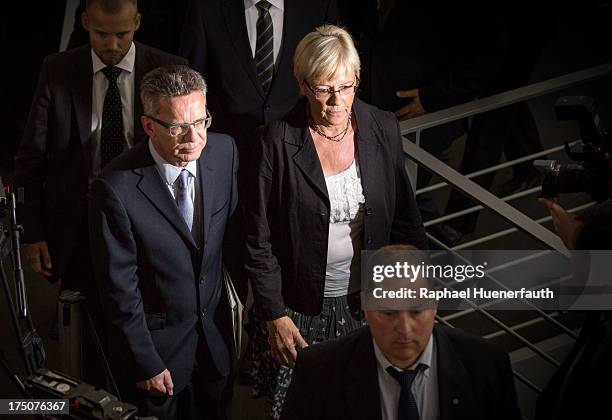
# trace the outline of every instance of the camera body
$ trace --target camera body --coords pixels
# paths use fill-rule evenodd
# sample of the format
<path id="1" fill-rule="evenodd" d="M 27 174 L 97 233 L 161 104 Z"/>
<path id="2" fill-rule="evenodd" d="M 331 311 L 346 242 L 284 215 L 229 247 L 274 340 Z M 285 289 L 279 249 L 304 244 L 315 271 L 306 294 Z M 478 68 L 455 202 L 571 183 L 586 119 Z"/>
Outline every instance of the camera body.
<path id="1" fill-rule="evenodd" d="M 612 135 L 603 127 L 593 99 L 586 96 L 569 96 L 559 98 L 555 105 L 555 112 L 558 120 L 576 120 L 580 130 L 580 139 L 572 144 L 565 143 L 565 149 L 568 156 L 576 162 L 570 163 L 560 163 L 554 160 L 535 160 L 533 166 L 544 174 L 541 197 L 550 198 L 557 197 L 560 193 L 587 192 L 595 201 L 600 202 L 612 197 L 610 152 L 612 148 Z"/>

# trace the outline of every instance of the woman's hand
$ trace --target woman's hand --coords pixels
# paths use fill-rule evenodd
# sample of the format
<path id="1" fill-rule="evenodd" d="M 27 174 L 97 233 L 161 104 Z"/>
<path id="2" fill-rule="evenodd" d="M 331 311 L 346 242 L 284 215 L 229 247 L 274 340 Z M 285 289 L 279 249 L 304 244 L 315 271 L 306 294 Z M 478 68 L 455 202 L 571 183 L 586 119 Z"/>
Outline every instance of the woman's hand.
<path id="1" fill-rule="evenodd" d="M 280 364 L 294 368 L 297 356 L 296 346 L 303 348 L 308 346 L 307 342 L 302 337 L 298 329 L 293 322 L 288 316 L 285 316 L 271 321 L 267 321 L 268 335 L 268 339 L 273 358 Z"/>

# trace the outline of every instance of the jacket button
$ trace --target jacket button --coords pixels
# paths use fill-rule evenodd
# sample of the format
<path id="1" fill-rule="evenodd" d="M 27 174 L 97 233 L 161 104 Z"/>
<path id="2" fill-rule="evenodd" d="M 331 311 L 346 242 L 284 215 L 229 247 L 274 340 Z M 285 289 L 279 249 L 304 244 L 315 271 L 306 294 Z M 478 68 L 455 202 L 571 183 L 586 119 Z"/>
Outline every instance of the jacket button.
<path id="1" fill-rule="evenodd" d="M 204 279 L 202 278 L 200 278 L 199 283 L 202 284 L 204 283 Z"/>
<path id="2" fill-rule="evenodd" d="M 265 104 L 264 107 L 265 110 L 270 110 L 271 106 L 269 104 Z"/>
<path id="3" fill-rule="evenodd" d="M 365 215 L 367 216 L 372 215 L 373 211 L 371 207 L 367 207 L 365 210 Z"/>
<path id="4" fill-rule="evenodd" d="M 367 245 L 371 245 L 373 242 L 371 238 L 367 238 L 366 243 Z"/>
<path id="5" fill-rule="evenodd" d="M 202 318 L 206 318 L 207 311 L 206 310 L 202 310 L 204 311 L 201 311 L 201 316 Z"/>

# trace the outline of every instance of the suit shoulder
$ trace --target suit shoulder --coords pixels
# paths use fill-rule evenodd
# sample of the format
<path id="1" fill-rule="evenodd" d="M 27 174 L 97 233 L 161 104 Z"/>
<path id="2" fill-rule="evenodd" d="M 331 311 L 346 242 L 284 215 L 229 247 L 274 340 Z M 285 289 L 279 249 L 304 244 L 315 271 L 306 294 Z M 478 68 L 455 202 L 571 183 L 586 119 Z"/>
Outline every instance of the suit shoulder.
<path id="1" fill-rule="evenodd" d="M 501 348 L 487 340 L 475 335 L 466 332 L 458 328 L 451 328 L 440 325 L 435 326 L 444 337 L 449 340 L 454 350 L 463 357 L 470 356 L 477 357 L 479 363 L 484 363 L 485 360 L 495 361 L 497 363 L 501 363 L 508 359 L 508 354 Z"/>
<path id="2" fill-rule="evenodd" d="M 51 67 L 55 67 L 60 66 L 63 72 L 68 64 L 81 59 L 85 57 L 91 57 L 89 53 L 90 49 L 89 45 L 85 45 L 55 53 L 47 55 L 42 64 Z"/>
<path id="3" fill-rule="evenodd" d="M 188 61 L 184 58 L 164 51 L 141 43 L 135 42 L 137 53 L 143 54 L 153 62 L 156 66 L 162 65 L 175 64 L 179 64 L 188 65 Z"/>
<path id="4" fill-rule="evenodd" d="M 364 104 L 369 111 L 374 121 L 378 124 L 384 129 L 394 128 L 398 124 L 396 116 L 391 112 L 383 110 L 373 105 L 368 104 Z"/>
<path id="5" fill-rule="evenodd" d="M 300 352 L 299 356 L 303 365 L 304 369 L 315 370 L 327 374 L 329 367 L 338 366 L 344 363 L 348 360 L 347 356 L 353 352 L 358 342 L 364 339 L 364 335 L 367 334 L 367 327 L 362 327 L 340 338 L 312 345 L 304 349 Z"/>
<path id="6" fill-rule="evenodd" d="M 235 140 L 230 136 L 226 134 L 210 132 L 207 137 L 207 141 L 210 145 L 214 145 L 214 148 L 226 153 L 229 152 L 234 153 L 236 147 Z"/>

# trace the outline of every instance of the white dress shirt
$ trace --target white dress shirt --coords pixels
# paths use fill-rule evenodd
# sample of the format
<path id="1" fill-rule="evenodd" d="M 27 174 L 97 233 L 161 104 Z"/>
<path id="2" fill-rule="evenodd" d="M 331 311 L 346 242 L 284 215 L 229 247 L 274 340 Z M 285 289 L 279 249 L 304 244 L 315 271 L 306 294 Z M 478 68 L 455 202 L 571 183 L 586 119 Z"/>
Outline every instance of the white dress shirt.
<path id="1" fill-rule="evenodd" d="M 432 335 L 418 360 L 411 366 L 407 369 L 414 369 L 420 364 L 426 365 L 426 369 L 422 368 L 416 376 L 412 384 L 411 390 L 418 407 L 420 420 L 439 420 L 439 402 L 437 368 L 437 352 L 433 335 Z M 382 420 L 397 420 L 398 416 L 398 407 L 401 388 L 396 379 L 391 376 L 386 370 L 390 366 L 396 369 L 402 370 L 393 366 L 384 355 L 373 339 L 374 350 L 377 361 L 377 367 L 382 415 Z"/>
<path id="2" fill-rule="evenodd" d="M 275 66 L 278 62 L 278 57 L 281 47 L 283 30 L 284 12 L 284 0 L 267 0 L 272 5 L 269 10 L 271 16 L 273 29 L 273 55 Z M 259 10 L 255 5 L 261 0 L 244 0 L 246 24 L 249 41 L 253 57 L 255 56 L 256 48 L 257 32 L 256 25 L 259 15 Z"/>
<path id="3" fill-rule="evenodd" d="M 195 199 L 195 178 L 197 175 L 197 161 L 191 161 L 184 167 L 178 167 L 167 162 L 156 150 L 152 142 L 149 140 L 148 144 L 149 150 L 156 164 L 156 167 L 173 198 L 176 199 L 176 187 L 175 182 L 184 168 L 193 176 L 188 178 L 188 183 L 189 195 L 193 203 Z"/>
<path id="4" fill-rule="evenodd" d="M 95 53 L 92 48 L 91 52 L 93 67 L 92 100 L 91 139 L 91 151 L 93 166 L 93 177 L 97 176 L 100 172 L 101 161 L 100 150 L 103 106 L 105 96 L 108 86 L 108 80 L 101 70 L 106 66 Z M 117 83 L 121 97 L 122 107 L 122 116 L 125 141 L 124 150 L 133 146 L 134 126 L 134 114 L 135 78 L 134 71 L 136 50 L 133 42 L 128 52 L 116 66 L 122 70 L 117 79 Z"/>

